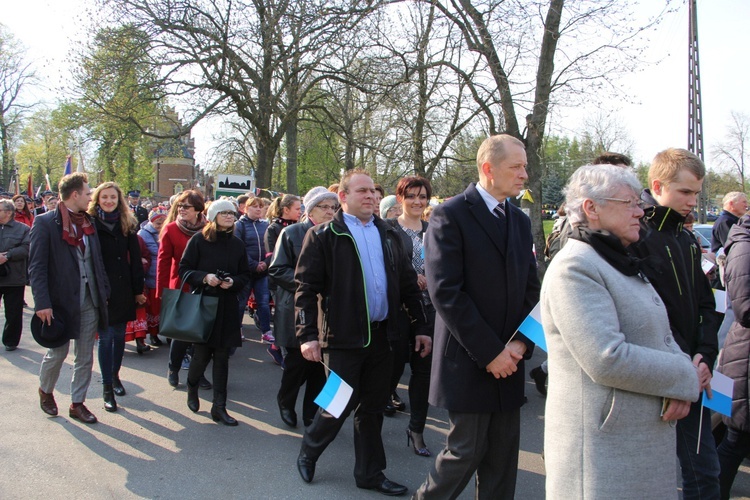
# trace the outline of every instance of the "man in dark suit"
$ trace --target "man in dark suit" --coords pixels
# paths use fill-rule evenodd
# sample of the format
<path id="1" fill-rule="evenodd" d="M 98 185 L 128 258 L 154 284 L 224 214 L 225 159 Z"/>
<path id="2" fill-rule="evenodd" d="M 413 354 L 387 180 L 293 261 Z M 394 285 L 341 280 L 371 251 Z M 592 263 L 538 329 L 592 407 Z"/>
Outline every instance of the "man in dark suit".
<path id="1" fill-rule="evenodd" d="M 736 225 L 741 217 L 748 211 L 748 200 L 746 195 L 741 192 L 728 192 L 723 199 L 723 210 L 715 222 L 712 228 L 711 251 L 715 253 L 725 245 L 728 234 L 732 226 Z"/>
<path id="2" fill-rule="evenodd" d="M 29 270 L 36 315 L 43 323 L 62 325 L 66 338 L 59 346 L 49 348 L 41 363 L 39 392 L 41 409 L 48 415 L 56 416 L 58 411 L 53 392 L 69 350 L 70 340 L 75 340 L 74 352 L 75 356 L 71 389 L 72 404 L 69 409 L 69 416 L 86 423 L 94 423 L 98 420 L 84 405 L 93 365 L 93 351 L 97 330 L 108 327 L 107 304 L 110 288 L 102 258 L 100 245 L 94 226 L 85 212 L 92 197 L 85 173 L 74 173 L 63 177 L 58 185 L 62 200 L 56 209 L 37 217 L 31 231 Z"/>
<path id="3" fill-rule="evenodd" d="M 481 499 L 513 499 L 517 472 L 520 429 L 520 408 L 524 401 L 524 360 L 531 356 L 533 343 L 515 330 L 538 302 L 540 286 L 533 252 L 530 220 L 521 210 L 506 201 L 508 197 L 517 196 L 527 178 L 525 149 L 522 142 L 510 135 L 496 135 L 484 140 L 477 153 L 479 183 L 470 185 L 463 193 L 435 208 L 425 238 L 427 284 L 436 311 L 430 404 L 449 410 L 450 428 L 445 449 L 439 454 L 429 476 L 416 493 L 414 498 L 456 498 L 476 471 L 477 496 Z"/>
<path id="4" fill-rule="evenodd" d="M 148 220 L 148 211 L 144 207 L 140 205 L 140 190 L 133 190 L 128 192 L 128 201 L 129 207 L 134 215 L 138 221 L 139 226 Z"/>

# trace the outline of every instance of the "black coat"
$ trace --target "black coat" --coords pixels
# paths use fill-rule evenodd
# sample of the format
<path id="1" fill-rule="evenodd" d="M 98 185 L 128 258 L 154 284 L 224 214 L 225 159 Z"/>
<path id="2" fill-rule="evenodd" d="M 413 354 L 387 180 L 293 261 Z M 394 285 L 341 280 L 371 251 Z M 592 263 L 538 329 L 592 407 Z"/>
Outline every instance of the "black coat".
<path id="1" fill-rule="evenodd" d="M 389 224 L 396 229 L 401 238 L 404 249 L 407 256 L 411 262 L 413 255 L 413 243 L 411 238 L 403 229 L 400 225 L 397 218 L 384 219 Z M 399 331 L 402 338 L 407 340 L 411 334 L 411 323 L 408 315 L 402 307 L 399 316 Z M 425 302 L 423 294 L 423 301 L 428 319 L 428 331 L 430 336 L 433 336 L 434 324 L 434 318 L 435 314 L 432 305 Z M 425 221 L 421 221 L 422 227 L 421 233 L 423 238 L 429 224 Z"/>
<path id="2" fill-rule="evenodd" d="M 659 205 L 648 190 L 644 190 L 640 198 L 650 206 L 642 217 L 639 241 L 630 246 L 629 250 L 639 258 L 646 258 L 644 272 L 663 301 L 667 310 L 673 336 L 683 351 L 693 357 L 699 352 L 709 368 L 713 368 L 718 352 L 717 334 L 720 323 L 711 286 L 701 267 L 702 253 L 694 238 L 683 228 L 684 216 L 668 208 Z"/>
<path id="3" fill-rule="evenodd" d="M 734 380 L 734 387 L 731 417 L 722 417 L 726 425 L 745 432 L 750 432 L 750 408 L 748 388 L 750 373 L 750 216 L 746 215 L 739 220 L 739 224 L 732 227 L 726 241 L 725 249 L 728 253 L 726 262 L 725 279 L 735 317 L 721 352 L 717 369 L 722 373 Z"/>
<path id="4" fill-rule="evenodd" d="M 218 232 L 215 242 L 207 241 L 201 232 L 197 232 L 188 242 L 180 262 L 179 277 L 184 280 L 188 271 L 196 271 L 189 274 L 187 281 L 193 291 L 205 286 L 204 294 L 219 296 L 217 316 L 212 333 L 206 344 L 213 347 L 238 347 L 242 346 L 238 298 L 238 294 L 250 280 L 250 270 L 243 242 L 231 232 Z M 203 280 L 208 273 L 216 274 L 217 270 L 227 272 L 234 282 L 229 289 L 204 285 Z"/>
<path id="5" fill-rule="evenodd" d="M 131 232 L 127 236 L 122 233 L 119 221 L 111 230 L 99 218 L 93 217 L 101 245 L 102 258 L 111 288 L 111 292 L 108 304 L 109 325 L 115 325 L 134 320 L 136 316 L 136 307 L 135 296 L 143 294 L 144 284 L 144 273 L 141 261 L 141 253 L 137 235 Z"/>
<path id="6" fill-rule="evenodd" d="M 300 344 L 319 339 L 322 348 L 341 349 L 351 349 L 362 348 L 369 343 L 371 334 L 362 265 L 359 259 L 355 241 L 343 218 L 343 213 L 340 209 L 331 221 L 317 225 L 307 232 L 296 268 L 295 279 L 298 285 L 295 297 L 296 331 Z M 385 264 L 388 307 L 387 336 L 390 341 L 399 341 L 398 322 L 399 309 L 404 304 L 412 321 L 416 323 L 415 334 L 428 335 L 428 324 L 414 270 L 401 242 L 401 238 L 395 229 L 378 217 L 374 217 L 374 223 L 379 232 Z"/>
<path id="7" fill-rule="evenodd" d="M 534 254 L 530 219 L 518 208 L 506 202 L 507 236 L 504 246 L 498 222 L 486 205 L 475 185 L 471 184 L 463 193 L 436 207 L 432 214 L 425 237 L 426 277 L 431 300 L 437 312 L 434 333 L 432 374 L 430 390 L 430 404 L 453 411 L 476 413 L 495 412 L 520 408 L 524 401 L 524 362 L 519 362 L 517 372 L 506 378 L 496 379 L 485 368 L 502 352 L 520 324 L 539 301 L 540 286 Z M 534 344 L 519 333 L 513 338 L 522 341 L 528 346 L 524 359 L 530 359 Z"/>
<path id="8" fill-rule="evenodd" d="M 34 299 L 35 311 L 51 308 L 55 316 L 63 319 L 68 338 L 75 339 L 80 335 L 80 288 L 81 280 L 78 263 L 77 249 L 63 241 L 61 216 L 58 208 L 37 217 L 30 233 L 30 246 L 29 267 L 31 287 Z M 99 313 L 98 328 L 105 329 L 108 325 L 108 310 L 103 305 L 107 303 L 110 293 L 110 287 L 101 254 L 101 249 L 98 236 L 94 234 L 87 238 L 98 285 Z M 58 206 L 64 208 L 62 201 Z"/>
<path id="9" fill-rule="evenodd" d="M 137 220 L 139 226 L 148 220 L 148 211 L 142 205 L 138 205 L 131 208 L 133 214 Z"/>
<path id="10" fill-rule="evenodd" d="M 275 249 L 269 269 L 270 281 L 277 286 L 274 301 L 275 306 L 274 323 L 274 334 L 278 346 L 300 349 L 300 345 L 295 333 L 294 302 L 294 297 L 297 286 L 294 278 L 297 263 L 302 247 L 306 232 L 314 225 L 309 219 L 305 221 L 290 225 L 283 229 L 277 240 Z"/>
<path id="11" fill-rule="evenodd" d="M 725 210 L 723 210 L 712 227 L 711 252 L 716 253 L 721 248 L 725 246 L 728 235 L 732 227 L 738 223 L 739 217 Z"/>

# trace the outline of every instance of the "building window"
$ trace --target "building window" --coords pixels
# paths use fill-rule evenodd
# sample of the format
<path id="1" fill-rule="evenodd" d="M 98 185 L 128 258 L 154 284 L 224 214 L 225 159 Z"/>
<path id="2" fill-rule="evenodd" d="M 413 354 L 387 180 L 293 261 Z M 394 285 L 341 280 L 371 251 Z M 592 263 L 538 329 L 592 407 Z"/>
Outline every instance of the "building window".
<path id="1" fill-rule="evenodd" d="M 178 182 L 174 186 L 174 194 L 179 194 L 183 192 L 184 190 L 184 188 L 182 184 Z"/>

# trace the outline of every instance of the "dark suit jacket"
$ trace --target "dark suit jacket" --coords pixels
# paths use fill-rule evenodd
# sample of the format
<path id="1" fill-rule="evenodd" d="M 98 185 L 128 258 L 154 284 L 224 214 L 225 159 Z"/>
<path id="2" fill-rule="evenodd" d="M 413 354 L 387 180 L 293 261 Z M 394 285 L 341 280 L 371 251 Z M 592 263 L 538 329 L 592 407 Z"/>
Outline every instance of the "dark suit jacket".
<path id="1" fill-rule="evenodd" d="M 734 225 L 738 224 L 739 217 L 725 210 L 724 209 L 714 223 L 712 229 L 711 248 L 711 252 L 716 253 L 721 248 L 725 246 L 726 240 L 730 230 Z"/>
<path id="2" fill-rule="evenodd" d="M 501 235 L 495 218 L 490 212 L 475 186 L 471 184 L 464 193 L 436 207 L 431 217 L 425 239 L 426 274 L 430 296 L 437 311 L 434 338 L 430 404 L 453 411 L 479 413 L 516 409 L 524 403 L 524 366 L 522 361 L 511 377 L 498 379 L 486 372 L 486 367 L 502 350 L 523 320 L 538 302 L 540 287 L 532 244 L 530 219 L 517 207 L 507 203 L 507 246 L 500 245 Z M 524 341 L 528 348 L 525 358 L 531 357 L 533 343 L 518 333 L 515 338 Z"/>
<path id="3" fill-rule="evenodd" d="M 51 308 L 55 317 L 62 317 L 69 339 L 79 338 L 80 330 L 80 289 L 81 281 L 76 253 L 77 249 L 62 240 L 62 222 L 59 210 L 55 209 L 37 217 L 31 231 L 31 239 L 29 263 L 30 280 L 36 311 Z M 98 235 L 95 233 L 87 238 L 91 251 L 96 278 L 99 301 L 99 329 L 108 327 L 107 301 L 110 294 L 110 286 L 103 263 Z M 65 208 L 61 202 L 60 207 Z"/>

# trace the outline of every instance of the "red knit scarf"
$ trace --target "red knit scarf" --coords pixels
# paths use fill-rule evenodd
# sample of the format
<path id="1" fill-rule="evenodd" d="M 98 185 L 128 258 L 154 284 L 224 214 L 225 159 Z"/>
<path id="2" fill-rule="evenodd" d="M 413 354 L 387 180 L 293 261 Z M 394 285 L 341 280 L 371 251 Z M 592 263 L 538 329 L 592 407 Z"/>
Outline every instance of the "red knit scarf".
<path id="1" fill-rule="evenodd" d="M 72 246 L 79 246 L 83 251 L 83 235 L 92 235 L 96 232 L 86 212 L 71 212 L 65 205 L 61 203 L 62 207 L 59 208 L 61 214 L 63 231 L 62 234 L 63 241 Z M 77 232 L 73 229 L 72 225 L 76 226 L 78 230 Z"/>

